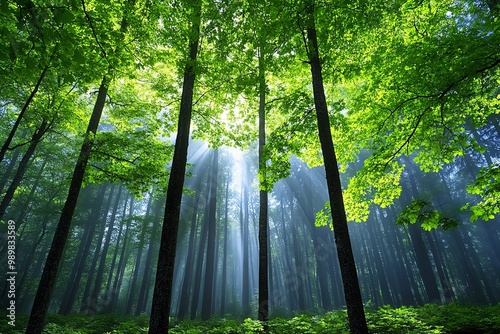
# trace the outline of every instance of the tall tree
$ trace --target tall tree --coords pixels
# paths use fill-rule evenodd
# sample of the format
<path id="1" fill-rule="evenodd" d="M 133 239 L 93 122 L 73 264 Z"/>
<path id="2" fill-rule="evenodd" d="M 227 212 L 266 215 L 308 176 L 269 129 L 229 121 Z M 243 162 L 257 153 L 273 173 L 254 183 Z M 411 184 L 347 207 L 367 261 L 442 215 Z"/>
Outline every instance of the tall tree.
<path id="1" fill-rule="evenodd" d="M 269 293 L 268 274 L 269 262 L 268 253 L 269 249 L 268 238 L 268 195 L 265 184 L 259 192 L 259 278 L 258 319 L 264 322 L 268 321 L 269 307 Z M 258 72 L 259 76 L 259 134 L 258 147 L 259 171 L 263 178 L 261 182 L 266 184 L 265 175 L 266 159 L 264 154 L 265 138 L 266 98 L 265 59 L 266 55 L 263 37 L 260 44 L 258 57 L 259 61 L 259 68 Z"/>
<path id="2" fill-rule="evenodd" d="M 305 12 L 307 39 L 306 48 L 311 71 L 318 130 L 325 169 L 334 231 L 346 301 L 350 329 L 352 333 L 368 333 L 360 289 L 347 225 L 347 221 L 342 193 L 342 189 L 335 151 L 332 139 L 328 109 L 324 90 L 322 72 L 315 23 L 315 5 L 314 0 L 306 3 Z"/>
<path id="3" fill-rule="evenodd" d="M 48 309 L 53 288 L 54 288 L 60 263 L 69 234 L 72 219 L 80 191 L 83 179 L 93 143 L 93 136 L 95 136 L 105 103 L 108 86 L 107 78 L 104 78 L 101 83 L 96 101 L 85 135 L 78 159 L 74 169 L 68 195 L 59 220 L 47 258 L 35 298 L 26 331 L 27 334 L 36 334 L 41 333 L 44 325 L 44 319 Z"/>
<path id="4" fill-rule="evenodd" d="M 191 117 L 193 102 L 194 85 L 196 76 L 196 62 L 200 37 L 201 15 L 201 0 L 196 0 L 191 4 L 190 13 L 189 54 L 186 60 L 177 132 L 175 148 L 168 185 L 164 219 L 162 229 L 160 247 L 150 321 L 149 333 L 168 333 L 169 319 L 172 293 L 173 275 L 176 251 L 177 237 L 180 215 L 180 208 L 186 167 Z"/>

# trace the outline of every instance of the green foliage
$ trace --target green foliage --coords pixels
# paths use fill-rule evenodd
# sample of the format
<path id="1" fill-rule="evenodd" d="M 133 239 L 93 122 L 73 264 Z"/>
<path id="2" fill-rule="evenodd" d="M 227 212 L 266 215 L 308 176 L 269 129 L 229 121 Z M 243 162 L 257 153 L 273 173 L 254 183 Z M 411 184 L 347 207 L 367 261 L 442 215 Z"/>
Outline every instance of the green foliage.
<path id="1" fill-rule="evenodd" d="M 330 201 L 326 202 L 323 209 L 316 213 L 315 224 L 315 226 L 319 227 L 324 226 L 333 226 L 331 219 L 331 210 Z"/>
<path id="2" fill-rule="evenodd" d="M 400 179 L 404 166 L 396 162 L 392 162 L 382 169 L 378 167 L 384 163 L 379 155 L 373 155 L 364 162 L 364 168 L 351 178 L 347 189 L 344 194 L 344 201 L 348 220 L 360 222 L 368 220 L 369 211 L 369 207 L 372 202 L 384 208 L 390 205 L 401 193 Z"/>
<path id="3" fill-rule="evenodd" d="M 369 331 L 373 334 L 450 334 L 473 333 L 492 334 L 500 332 L 500 305 L 491 306 L 465 305 L 452 303 L 445 305 L 429 304 L 419 307 L 403 307 L 395 308 L 387 306 L 376 309 L 366 309 L 366 315 Z M 49 315 L 43 334 L 134 334 L 147 333 L 149 319 L 145 314 L 137 317 L 113 315 L 109 314 L 87 317 L 75 315 L 66 316 L 54 315 Z M 318 334 L 348 334 L 349 330 L 346 310 L 336 310 L 319 315 L 299 314 L 289 318 L 276 317 L 269 320 L 268 325 L 268 333 L 273 334 L 301 333 Z M 229 318 L 214 318 L 207 321 L 191 320 L 180 321 L 172 319 L 169 333 L 182 334 L 240 334 L 263 333 L 263 325 L 258 321 L 247 318 L 242 321 Z M 11 327 L 6 321 L 0 322 L 0 332 L 4 334 L 13 334 L 24 333 L 23 329 L 27 322 L 27 316 L 21 314 L 16 317 L 16 327 Z M 5 314 L 0 315 L 5 319 Z"/>
<path id="4" fill-rule="evenodd" d="M 497 163 L 481 169 L 476 178 L 475 183 L 468 186 L 467 191 L 468 193 L 481 196 L 482 200 L 478 203 L 472 206 L 468 204 L 461 208 L 464 210 L 470 208 L 471 214 L 470 221 L 475 221 L 479 219 L 487 221 L 495 218 L 495 215 L 500 212 L 500 164 Z"/>
<path id="5" fill-rule="evenodd" d="M 429 324 L 421 319 L 417 308 L 407 307 L 393 308 L 389 306 L 385 306 L 377 310 L 369 312 L 367 312 L 367 322 L 370 329 L 371 333 L 382 333 L 387 334 L 391 333 L 434 334 L 445 333 L 443 330 L 444 326 Z"/>
<path id="6" fill-rule="evenodd" d="M 395 223 L 401 225 L 414 224 L 419 222 L 424 230 L 429 231 L 441 227 L 445 230 L 456 227 L 459 225 L 457 220 L 442 216 L 438 210 L 432 208 L 432 205 L 429 201 L 421 199 L 414 199 L 411 203 L 403 209 Z"/>

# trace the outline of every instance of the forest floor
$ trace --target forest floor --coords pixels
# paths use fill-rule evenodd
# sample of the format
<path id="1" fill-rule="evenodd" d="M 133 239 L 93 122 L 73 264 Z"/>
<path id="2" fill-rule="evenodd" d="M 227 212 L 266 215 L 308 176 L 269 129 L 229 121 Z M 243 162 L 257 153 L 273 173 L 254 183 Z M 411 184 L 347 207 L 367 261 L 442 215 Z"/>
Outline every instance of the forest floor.
<path id="1" fill-rule="evenodd" d="M 438 334 L 443 333 L 450 334 L 483 333 L 496 334 L 500 333 L 500 304 L 495 306 L 461 305 L 454 303 L 444 305 L 431 304 L 419 307 L 406 307 L 394 308 L 387 306 L 379 308 L 367 308 L 366 315 L 370 333 L 406 333 L 422 334 L 429 333 Z M 147 333 L 149 318 L 145 315 L 133 317 L 129 316 L 107 314 L 94 316 L 72 315 L 67 316 L 57 315 L 48 315 L 44 334 L 134 334 Z M 333 334 L 338 333 L 349 333 L 345 309 L 319 314 L 313 314 L 305 313 L 287 317 L 273 317 L 268 324 L 268 333 L 276 334 L 287 333 Z M 179 321 L 172 318 L 170 333 L 204 334 L 209 333 L 241 334 L 252 333 L 264 333 L 262 325 L 257 321 L 249 318 L 242 320 L 230 317 L 226 318 L 215 318 L 208 321 L 192 320 Z M 0 326 L 0 334 L 12 334 L 23 333 L 28 319 L 28 315 L 16 315 L 15 326 L 9 325 L 10 318 L 4 312 Z"/>

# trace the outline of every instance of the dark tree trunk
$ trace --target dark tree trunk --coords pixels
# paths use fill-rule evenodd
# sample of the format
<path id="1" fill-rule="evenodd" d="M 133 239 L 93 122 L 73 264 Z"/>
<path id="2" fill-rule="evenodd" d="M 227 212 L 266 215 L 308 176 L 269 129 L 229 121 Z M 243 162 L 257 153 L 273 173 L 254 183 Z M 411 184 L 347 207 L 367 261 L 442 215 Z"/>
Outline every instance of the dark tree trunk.
<path id="1" fill-rule="evenodd" d="M 150 321 L 149 333 L 154 334 L 168 332 L 174 270 L 178 229 L 180 216 L 180 210 L 185 173 L 187 157 L 195 78 L 195 63 L 197 58 L 201 19 L 201 0 L 195 0 L 193 4 L 193 8 L 191 24 L 191 31 L 189 45 L 190 52 L 184 73 L 184 78 L 176 142 L 167 191 L 167 196 L 157 269 Z"/>
<path id="2" fill-rule="evenodd" d="M 215 259 L 216 233 L 216 211 L 218 166 L 218 150 L 214 150 L 211 170 L 210 175 L 210 181 L 208 211 L 208 235 L 205 274 L 201 315 L 202 320 L 208 320 L 212 314 L 212 304 L 214 297 L 214 289 Z"/>
<path id="3" fill-rule="evenodd" d="M 259 246 L 259 284 L 258 307 L 258 321 L 267 322 L 269 311 L 269 297 L 268 274 L 268 194 L 266 190 L 261 189 L 259 193 Z M 266 109 L 265 106 L 266 90 L 265 67 L 265 61 L 262 46 L 259 49 L 259 145 L 259 170 L 263 178 L 262 181 L 267 187 L 265 177 L 266 173 L 265 169 L 266 163 L 264 153 L 264 147 L 266 139 L 265 126 Z"/>
<path id="4" fill-rule="evenodd" d="M 32 136 L 29 147 L 28 148 L 20 162 L 16 173 L 0 205 L 0 220 L 2 219 L 15 193 L 28 167 L 28 164 L 37 146 L 46 132 L 49 126 L 48 122 L 44 119 L 39 127 Z"/>
<path id="5" fill-rule="evenodd" d="M 99 257 L 101 251 L 107 218 L 108 213 L 110 210 L 114 188 L 112 187 L 109 192 L 108 197 L 103 209 L 98 216 L 96 224 L 98 224 L 99 229 L 99 233 L 96 240 L 96 244 L 95 248 L 92 253 L 93 253 L 92 262 L 88 271 L 86 285 L 83 293 L 82 302 L 79 308 L 79 314 L 94 315 L 100 311 L 97 299 L 93 299 L 91 295 L 91 289 Z"/>
<path id="6" fill-rule="evenodd" d="M 120 226 L 118 231 L 114 249 L 113 256 L 109 271 L 109 275 L 107 280 L 106 289 L 105 295 L 109 303 L 111 299 L 112 282 L 114 277 L 116 262 L 120 248 L 120 244 L 122 237 L 124 224 L 124 220 L 126 216 L 126 212 L 129 196 L 127 193 L 123 207 L 122 216 L 122 221 L 120 222 Z"/>
<path id="7" fill-rule="evenodd" d="M 18 224 L 23 224 L 24 220 L 29 212 L 29 204 L 30 204 L 37 189 L 44 169 L 47 163 L 47 159 L 46 161 L 45 159 L 40 167 L 34 182 L 31 188 L 29 195 L 28 195 L 24 205 L 18 216 L 16 222 L 17 220 Z"/>
<path id="8" fill-rule="evenodd" d="M 139 294 L 139 298 L 137 308 L 135 314 L 136 316 L 146 311 L 147 301 L 149 292 L 151 269 L 151 264 L 155 247 L 156 242 L 155 238 L 158 232 L 159 224 L 160 212 L 163 207 L 160 202 L 155 202 L 155 212 L 153 220 L 153 224 L 147 253 L 145 263 L 145 268 Z"/>
<path id="9" fill-rule="evenodd" d="M 113 233 L 115 220 L 122 193 L 122 185 L 120 185 L 116 196 L 115 201 L 107 230 L 103 249 L 101 253 L 95 281 L 93 290 L 91 296 L 91 300 L 98 301 L 100 295 L 102 282 L 104 273 L 104 269 L 109 246 L 110 246 L 111 237 Z"/>
<path id="10" fill-rule="evenodd" d="M 111 292 L 111 297 L 110 310 L 115 310 L 117 306 L 118 298 L 122 281 L 122 276 L 124 272 L 126 265 L 126 253 L 129 241 L 131 237 L 130 233 L 130 229 L 131 225 L 134 215 L 134 199 L 132 196 L 130 203 L 128 219 L 125 232 L 123 245 L 121 249 L 119 262 L 117 268 L 113 285 Z"/>
<path id="11" fill-rule="evenodd" d="M 225 204 L 224 219 L 223 242 L 223 254 L 221 286 L 222 286 L 221 295 L 221 300 L 220 317 L 224 317 L 226 310 L 226 290 L 228 290 L 227 281 L 227 264 L 228 232 L 228 212 L 229 190 L 229 177 L 226 182 L 225 197 Z"/>
<path id="12" fill-rule="evenodd" d="M 314 20 L 314 8 L 312 3 L 307 9 L 309 17 L 309 24 L 307 29 L 308 53 L 311 70 L 318 129 L 325 168 L 328 191 L 330 202 L 335 236 L 346 302 L 349 321 L 349 326 L 352 333 L 368 333 L 367 327 L 356 269 L 348 230 L 345 210 L 343 201 L 341 184 L 331 132 L 327 105 L 324 90 L 317 38 Z"/>
<path id="13" fill-rule="evenodd" d="M 0 149 L 0 162 L 2 162 L 9 147 L 19 126 L 24 115 L 29 106 L 39 89 L 40 85 L 44 78 L 47 72 L 50 67 L 51 66 L 47 65 L 42 72 L 39 77 L 36 84 L 20 112 L 6 140 Z M 53 54 L 50 58 L 49 63 L 50 64 Z"/>
<path id="14" fill-rule="evenodd" d="M 408 229 L 411 239 L 417 264 L 424 286 L 427 298 L 427 302 L 436 303 L 441 303 L 441 300 L 437 283 L 433 270 L 432 264 L 427 249 L 427 247 L 422 236 L 422 228 L 413 224 L 409 224 Z M 419 193 L 415 178 L 415 172 L 412 163 L 405 157 L 406 167 L 408 170 L 408 181 L 410 185 L 411 192 L 415 198 Z M 412 201 L 408 194 L 403 203 L 408 205 Z"/>
<path id="15" fill-rule="evenodd" d="M 0 182 L 0 195 L 3 191 L 3 189 L 9 178 L 9 176 L 15 166 L 20 155 L 20 150 L 18 147 L 14 152 L 14 153 L 7 167 L 3 173 Z"/>
<path id="16" fill-rule="evenodd" d="M 383 249 L 379 248 L 379 240 L 376 236 L 376 232 L 374 232 L 374 228 L 371 222 L 367 227 L 370 238 L 370 243 L 372 252 L 372 256 L 374 260 L 374 265 L 379 283 L 382 300 L 382 305 L 394 305 L 394 301 L 391 294 L 388 282 L 388 275 L 386 275 L 386 268 L 389 269 L 391 264 L 387 263 L 383 263 L 382 254 L 385 253 Z M 381 223 L 378 220 L 375 221 L 379 224 Z"/>
<path id="17" fill-rule="evenodd" d="M 192 269 L 195 264 L 194 258 L 195 256 L 195 243 L 196 229 L 198 214 L 198 210 L 200 195 L 203 190 L 199 188 L 196 192 L 194 199 L 192 216 L 191 219 L 191 224 L 188 243 L 188 253 L 187 253 L 185 270 L 180 291 L 180 298 L 178 312 L 177 317 L 183 320 L 188 312 L 189 306 L 189 289 L 192 278 Z"/>
<path id="18" fill-rule="evenodd" d="M 131 283 L 126 305 L 126 314 L 129 315 L 132 313 L 132 309 L 134 304 L 135 294 L 137 287 L 137 282 L 141 265 L 142 259 L 142 255 L 144 248 L 146 229 L 147 231 L 146 225 L 147 226 L 146 222 L 149 218 L 149 213 L 151 208 L 152 202 L 152 196 L 149 197 L 145 218 L 145 222 L 142 224 L 141 232 L 139 236 L 139 241 L 134 270 Z"/>
<path id="19" fill-rule="evenodd" d="M 193 292 L 191 297 L 191 301 L 190 318 L 193 319 L 195 318 L 197 313 L 200 295 L 200 291 L 202 271 L 204 259 L 205 250 L 207 241 L 207 236 L 208 230 L 206 222 L 207 223 L 206 214 L 201 223 L 200 240 L 196 262 L 196 266 L 194 276 L 193 288 Z M 207 178 L 209 178 L 209 174 L 207 174 Z"/>
<path id="20" fill-rule="evenodd" d="M 250 265 L 249 256 L 250 258 L 249 249 L 250 238 L 249 235 L 249 212 L 248 208 L 249 204 L 248 185 L 246 181 L 248 177 L 243 178 L 243 200 L 240 206 L 241 213 L 240 222 L 241 220 L 242 240 L 242 244 L 243 250 L 242 254 L 243 258 L 242 265 L 242 310 L 244 318 L 249 316 L 250 310 Z M 249 174 L 248 169 L 246 172 L 246 177 Z"/>
<path id="21" fill-rule="evenodd" d="M 107 82 L 104 77 L 100 86 L 96 102 L 86 131 L 85 136 L 77 162 L 75 166 L 67 198 L 60 217 L 49 252 L 35 298 L 26 331 L 27 334 L 39 334 L 43 331 L 45 317 L 48 310 L 51 296 L 56 280 L 65 245 L 68 239 L 72 218 L 77 202 L 86 168 L 93 144 L 93 138 L 97 130 L 106 99 L 107 91 Z"/>
<path id="22" fill-rule="evenodd" d="M 105 185 L 100 187 L 99 192 L 95 199 L 92 212 L 88 220 L 91 223 L 84 224 L 85 228 L 79 247 L 73 268 L 68 281 L 69 282 L 68 287 L 60 305 L 59 313 L 64 315 L 70 313 L 73 307 L 80 284 L 81 278 L 86 265 L 87 256 L 89 255 L 92 242 L 97 224 L 97 221 L 100 215 L 102 204 L 103 203 L 107 186 Z"/>

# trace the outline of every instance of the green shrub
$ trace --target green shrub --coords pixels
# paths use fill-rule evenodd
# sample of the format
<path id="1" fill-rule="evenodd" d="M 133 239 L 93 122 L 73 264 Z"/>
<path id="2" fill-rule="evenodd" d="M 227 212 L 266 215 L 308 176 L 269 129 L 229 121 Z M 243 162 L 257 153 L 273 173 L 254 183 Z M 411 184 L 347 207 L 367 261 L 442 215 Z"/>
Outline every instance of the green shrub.
<path id="1" fill-rule="evenodd" d="M 419 307 L 404 307 L 394 308 L 386 306 L 377 309 L 367 308 L 366 315 L 368 326 L 371 334 L 394 334 L 398 333 L 411 334 L 487 334 L 500 333 L 500 305 L 492 306 L 464 305 L 453 303 L 446 305 L 440 305 L 432 304 Z M 48 334 L 136 334 L 147 333 L 149 321 L 147 314 L 135 317 L 111 314 L 91 316 L 71 315 L 66 316 L 56 315 L 48 315 L 43 333 Z M 268 323 L 268 334 L 302 333 L 307 334 L 348 334 L 349 330 L 346 310 L 336 310 L 319 315 L 305 314 L 298 314 L 288 317 L 274 317 Z M 176 334 L 253 334 L 264 333 L 263 325 L 259 321 L 248 318 L 242 321 L 228 317 L 226 318 L 214 318 L 207 321 L 193 320 L 182 320 L 172 319 L 169 333 Z M 28 315 L 16 315 L 16 327 L 8 325 L 7 321 L 0 322 L 0 334 L 23 334 L 27 323 Z M 5 320 L 6 314 L 0 314 Z"/>

